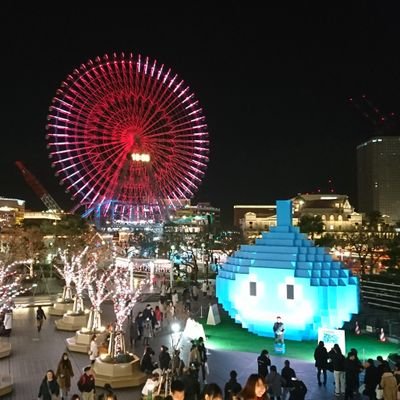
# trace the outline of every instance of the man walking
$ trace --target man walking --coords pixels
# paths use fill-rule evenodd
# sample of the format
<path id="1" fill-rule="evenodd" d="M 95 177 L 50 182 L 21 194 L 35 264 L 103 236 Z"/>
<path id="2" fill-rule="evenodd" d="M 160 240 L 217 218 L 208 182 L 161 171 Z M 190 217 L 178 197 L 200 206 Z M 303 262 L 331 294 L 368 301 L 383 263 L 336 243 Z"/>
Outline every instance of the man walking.
<path id="1" fill-rule="evenodd" d="M 41 306 L 39 305 L 37 310 L 36 313 L 37 328 L 38 332 L 40 332 L 42 328 L 43 322 L 47 318 Z"/>
<path id="2" fill-rule="evenodd" d="M 82 400 L 95 400 L 95 379 L 92 371 L 91 366 L 86 366 L 83 373 L 80 378 L 78 382 L 78 389 L 81 391 L 82 395 Z"/>

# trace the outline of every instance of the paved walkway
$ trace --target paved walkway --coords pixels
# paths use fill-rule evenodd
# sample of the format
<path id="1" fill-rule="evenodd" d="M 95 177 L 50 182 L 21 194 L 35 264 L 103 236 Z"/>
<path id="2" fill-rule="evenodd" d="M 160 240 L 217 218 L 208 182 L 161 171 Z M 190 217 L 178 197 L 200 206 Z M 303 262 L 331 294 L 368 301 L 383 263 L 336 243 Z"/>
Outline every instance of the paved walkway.
<path id="1" fill-rule="evenodd" d="M 74 332 L 64 332 L 55 330 L 54 321 L 57 317 L 48 316 L 40 335 L 36 332 L 35 319 L 35 308 L 19 308 L 14 311 L 14 319 L 13 330 L 10 338 L 0 338 L 5 341 L 10 341 L 12 345 L 12 356 L 0 360 L 0 374 L 12 375 L 14 383 L 14 389 L 13 394 L 2 398 L 9 399 L 28 400 L 37 399 L 38 388 L 43 377 L 48 369 L 55 369 L 63 352 L 66 351 L 65 339 L 74 336 Z M 256 359 L 258 354 L 252 353 L 229 352 L 218 349 L 209 349 L 209 362 L 210 374 L 207 381 L 218 383 L 222 388 L 228 379 L 230 370 L 234 369 L 238 370 L 238 381 L 244 384 L 249 374 L 256 371 Z M 296 360 L 291 360 L 292 367 L 296 370 L 297 374 L 306 384 L 308 388 L 306 399 L 313 400 L 333 399 L 333 375 L 328 372 L 328 383 L 326 387 L 319 387 L 316 383 L 315 369 L 312 364 Z M 72 393 L 77 392 L 77 380 L 84 366 L 89 364 L 88 355 L 80 353 L 70 353 L 70 358 L 74 368 L 75 376 L 72 382 Z M 140 399 L 140 387 L 131 389 L 120 389 L 115 391 L 119 400 L 128 400 Z M 155 349 L 157 358 L 160 344 L 170 345 L 170 333 L 162 332 L 159 336 L 155 337 L 151 345 Z M 104 304 L 102 317 L 103 323 L 114 319 L 112 305 Z M 272 356 L 272 363 L 276 365 L 279 371 L 283 366 L 284 358 Z M 140 357 L 143 352 L 143 344 L 138 344 L 135 353 Z M 142 304 L 137 304 L 135 312 L 144 308 L 147 303 L 146 299 Z M 48 314 L 48 307 L 44 307 L 46 314 Z M 199 310 L 197 303 L 194 310 Z M 97 393 L 102 393 L 101 388 Z M 155 296 L 150 299 L 154 300 Z"/>

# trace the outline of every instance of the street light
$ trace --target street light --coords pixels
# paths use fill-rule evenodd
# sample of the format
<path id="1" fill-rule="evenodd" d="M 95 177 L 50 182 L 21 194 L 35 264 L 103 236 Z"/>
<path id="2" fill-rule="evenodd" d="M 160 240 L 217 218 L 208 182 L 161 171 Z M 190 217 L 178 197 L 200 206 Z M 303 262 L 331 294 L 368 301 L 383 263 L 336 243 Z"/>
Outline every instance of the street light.
<path id="1" fill-rule="evenodd" d="M 178 346 L 182 335 L 181 328 L 180 324 L 177 322 L 175 322 L 171 324 L 171 346 L 174 351 L 178 349 Z"/>

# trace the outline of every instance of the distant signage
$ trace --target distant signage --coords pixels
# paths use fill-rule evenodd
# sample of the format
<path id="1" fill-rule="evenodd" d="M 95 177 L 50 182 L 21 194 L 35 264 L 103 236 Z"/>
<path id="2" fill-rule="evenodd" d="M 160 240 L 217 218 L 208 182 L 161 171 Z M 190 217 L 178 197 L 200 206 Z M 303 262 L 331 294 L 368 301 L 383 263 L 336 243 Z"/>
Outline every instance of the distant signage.
<path id="1" fill-rule="evenodd" d="M 323 328 L 319 328 L 318 331 L 318 341 L 323 341 L 326 348 L 328 352 L 331 350 L 334 345 L 334 344 L 338 344 L 343 354 L 346 354 L 345 339 L 345 332 L 344 330 L 340 330 Z"/>

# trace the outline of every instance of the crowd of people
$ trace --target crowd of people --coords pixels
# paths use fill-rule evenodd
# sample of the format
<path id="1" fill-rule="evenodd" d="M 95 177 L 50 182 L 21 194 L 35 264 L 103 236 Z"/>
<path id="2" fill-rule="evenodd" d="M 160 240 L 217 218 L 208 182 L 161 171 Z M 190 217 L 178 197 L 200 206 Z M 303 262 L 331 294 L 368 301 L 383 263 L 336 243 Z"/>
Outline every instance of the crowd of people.
<path id="1" fill-rule="evenodd" d="M 161 344 L 156 351 L 153 338 L 160 334 L 170 332 L 172 322 L 188 318 L 192 310 L 192 306 L 202 298 L 212 296 L 209 282 L 205 281 L 204 285 L 187 287 L 180 294 L 170 288 L 167 282 L 160 281 L 160 301 L 154 306 L 147 304 L 142 311 L 130 316 L 128 323 L 131 349 L 137 354 L 138 345 L 144 349 L 140 362 L 140 368 L 148 377 L 141 391 L 143 399 L 198 400 L 304 400 L 308 390 L 307 386 L 292 367 L 290 360 L 285 360 L 283 368 L 278 370 L 272 361 L 268 350 L 263 349 L 257 358 L 253 373 L 249 375 L 245 383 L 238 381 L 238 370 L 232 369 L 223 388 L 210 381 L 207 351 L 203 336 L 191 341 L 190 350 L 183 355 L 178 347 L 169 348 L 166 344 Z M 395 371 L 391 371 L 388 363 L 381 356 L 375 360 L 369 359 L 364 363 L 359 360 L 357 350 L 352 348 L 347 356 L 343 355 L 339 345 L 335 344 L 329 352 L 326 348 L 322 340 L 315 349 L 314 354 L 316 373 L 316 385 L 327 386 L 329 372 L 333 373 L 334 389 L 332 394 L 345 400 L 365 396 L 370 400 L 397 400 L 400 377 L 400 366 L 397 364 Z M 71 391 L 71 379 L 74 374 L 67 352 L 63 354 L 55 370 L 49 370 L 40 385 L 38 397 L 44 400 L 52 399 L 52 395 L 66 399 Z M 80 376 L 78 383 L 79 394 L 74 394 L 71 399 L 95 400 L 95 374 L 89 364 Z M 273 328 L 276 344 L 283 344 L 284 326 L 279 316 Z M 92 364 L 99 354 L 98 339 L 95 334 L 90 342 L 89 358 Z M 46 317 L 42 309 L 37 310 L 37 325 L 39 333 Z M 101 399 L 117 399 L 109 385 L 101 395 Z M 160 385 L 166 382 L 170 384 Z"/>
<path id="2" fill-rule="evenodd" d="M 73 369 L 67 353 L 63 353 L 62 357 L 58 364 L 56 372 L 51 369 L 47 371 L 45 376 L 39 385 L 38 399 L 43 400 L 55 400 L 53 399 L 67 400 L 71 389 L 71 379 L 74 375 Z M 75 393 L 71 396 L 70 400 L 117 400 L 117 396 L 113 392 L 112 387 L 108 384 L 105 385 L 101 393 L 96 394 L 95 375 L 90 365 L 84 368 L 77 384 L 77 388 L 80 394 Z"/>
<path id="3" fill-rule="evenodd" d="M 362 363 L 358 356 L 358 350 L 353 348 L 348 352 L 347 357 L 343 354 L 339 345 L 336 343 L 328 353 L 323 341 L 320 341 L 314 353 L 315 364 L 317 371 L 317 381 L 319 386 L 327 384 L 327 371 L 333 372 L 334 378 L 335 396 L 344 398 L 345 400 L 352 399 L 358 394 L 365 395 L 370 400 L 382 399 L 387 400 L 397 400 L 400 396 L 400 364 L 397 364 L 394 371 L 392 371 L 388 362 L 384 360 L 382 356 L 378 356 L 375 360 L 369 359 Z M 360 373 L 364 374 L 363 382 L 360 382 Z M 321 373 L 323 378 L 321 382 Z"/>

